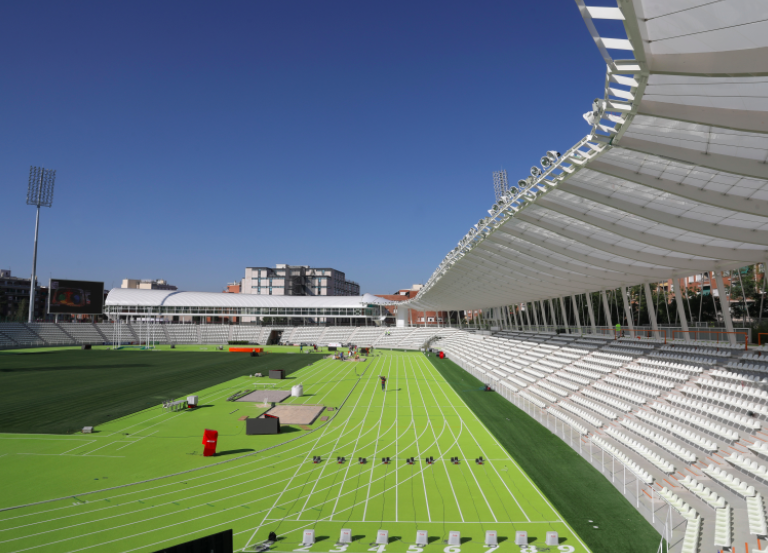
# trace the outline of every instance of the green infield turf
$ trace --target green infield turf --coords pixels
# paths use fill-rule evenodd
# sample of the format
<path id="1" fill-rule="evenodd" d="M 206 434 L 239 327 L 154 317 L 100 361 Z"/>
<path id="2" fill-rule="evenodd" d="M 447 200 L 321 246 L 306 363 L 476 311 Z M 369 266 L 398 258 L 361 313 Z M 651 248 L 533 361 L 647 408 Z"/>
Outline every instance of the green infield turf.
<path id="1" fill-rule="evenodd" d="M 222 398 L 243 386 L 246 376 L 213 387 L 199 394 L 210 407 L 182 413 L 165 413 L 156 408 L 105 424 L 101 433 L 90 436 L 1 436 L 0 468 L 11 482 L 25 477 L 34 483 L 33 490 L 19 483 L 0 498 L 0 550 L 10 552 L 151 551 L 230 528 L 234 531 L 236 551 L 248 550 L 274 530 L 280 538 L 271 551 L 282 552 L 335 553 L 372 551 L 378 553 L 470 553 L 483 551 L 485 531 L 498 531 L 501 548 L 517 551 L 587 552 L 587 546 L 439 371 L 422 354 L 386 352 L 361 363 L 321 360 L 292 374 L 292 382 L 302 382 L 309 397 L 288 400 L 336 407 L 327 422 L 317 422 L 308 430 L 295 430 L 275 437 L 246 436 L 236 431 L 239 413 L 228 413 L 238 407 Z M 200 457 L 201 433 L 211 423 L 226 431 L 219 447 L 227 453 L 213 458 Z M 352 544 L 334 546 L 343 527 L 352 530 Z M 522 549 L 514 544 L 515 531 L 528 531 L 529 545 Z M 427 530 L 430 544 L 423 548 L 414 546 L 417 530 Z M 315 530 L 315 545 L 300 547 L 303 530 Z M 389 530 L 388 545 L 372 545 L 378 529 Z M 461 545 L 449 546 L 443 542 L 451 531 L 461 531 Z M 547 530 L 560 533 L 557 547 L 544 544 Z M 379 376 L 388 378 L 386 392 L 381 389 Z M 136 353 L 116 353 L 127 358 Z"/>
<path id="2" fill-rule="evenodd" d="M 6 352 L 0 356 L 0 386 L 3 396 L 0 406 L 0 432 L 69 433 L 81 430 L 85 426 L 96 426 L 160 403 L 164 400 L 172 400 L 242 375 L 282 368 L 287 375 L 321 357 L 317 355 L 284 355 L 270 354 L 252 358 L 246 353 L 230 353 L 213 357 L 184 351 L 90 350 L 69 349 L 62 351 L 39 351 L 35 354 Z"/>

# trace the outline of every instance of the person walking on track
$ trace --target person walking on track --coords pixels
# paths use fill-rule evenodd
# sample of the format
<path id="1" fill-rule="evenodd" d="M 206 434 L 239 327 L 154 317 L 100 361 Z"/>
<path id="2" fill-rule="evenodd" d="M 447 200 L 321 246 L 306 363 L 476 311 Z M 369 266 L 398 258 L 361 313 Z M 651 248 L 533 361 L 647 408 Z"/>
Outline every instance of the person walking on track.
<path id="1" fill-rule="evenodd" d="M 386 381 L 386 377 L 382 376 L 380 377 L 381 381 L 382 391 L 385 391 Z"/>

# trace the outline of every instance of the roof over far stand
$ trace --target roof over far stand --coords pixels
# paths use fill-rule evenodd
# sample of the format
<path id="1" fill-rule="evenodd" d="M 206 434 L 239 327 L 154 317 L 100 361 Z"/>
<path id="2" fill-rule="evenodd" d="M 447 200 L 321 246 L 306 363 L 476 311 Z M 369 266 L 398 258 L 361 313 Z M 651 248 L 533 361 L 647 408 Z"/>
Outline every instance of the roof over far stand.
<path id="1" fill-rule="evenodd" d="M 150 307 L 154 306 L 185 307 L 189 306 L 202 307 L 220 307 L 225 308 L 236 307 L 334 308 L 350 308 L 376 304 L 386 305 L 392 303 L 370 294 L 359 296 L 287 296 L 201 292 L 129 289 L 114 288 L 109 291 L 105 306 L 137 306 Z"/>
<path id="2" fill-rule="evenodd" d="M 635 285 L 715 271 L 730 270 L 768 260 L 768 2 L 733 0 L 714 2 L 680 0 L 619 0 L 619 7 L 589 7 L 579 0 L 577 4 L 607 68 L 604 97 L 596 100 L 584 117 L 592 128 L 588 135 L 563 155 L 551 150 L 498 199 L 440 264 L 412 304 L 412 308 L 479 309 Z M 626 37 L 602 37 L 599 31 L 603 19 L 622 20 Z M 615 52 L 628 59 L 612 59 Z"/>

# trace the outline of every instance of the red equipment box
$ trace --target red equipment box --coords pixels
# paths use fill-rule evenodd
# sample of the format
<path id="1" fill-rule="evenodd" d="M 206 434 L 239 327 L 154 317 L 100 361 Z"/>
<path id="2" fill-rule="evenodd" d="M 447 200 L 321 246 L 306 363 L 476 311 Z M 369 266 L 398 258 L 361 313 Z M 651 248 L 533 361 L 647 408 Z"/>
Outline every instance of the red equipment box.
<path id="1" fill-rule="evenodd" d="M 202 443 L 204 445 L 204 449 L 203 456 L 214 456 L 216 452 L 217 443 L 218 437 L 218 431 L 215 430 L 205 429 L 203 438 Z"/>

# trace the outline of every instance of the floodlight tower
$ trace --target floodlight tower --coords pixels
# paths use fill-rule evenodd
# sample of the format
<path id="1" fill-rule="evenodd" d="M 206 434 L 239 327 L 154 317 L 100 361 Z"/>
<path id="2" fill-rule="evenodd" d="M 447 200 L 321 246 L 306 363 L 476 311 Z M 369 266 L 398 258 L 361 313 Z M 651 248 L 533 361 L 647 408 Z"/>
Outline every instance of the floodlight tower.
<path id="1" fill-rule="evenodd" d="M 509 188 L 507 174 L 506 170 L 501 170 L 493 173 L 493 183 L 494 187 L 495 199 L 498 203 L 502 196 L 506 194 Z"/>
<path id="2" fill-rule="evenodd" d="M 26 204 L 37 206 L 32 275 L 31 280 L 28 322 L 33 322 L 34 314 L 37 250 L 40 209 L 41 206 L 52 207 L 52 203 L 56 171 L 39 167 L 30 166 L 30 171 Z"/>

